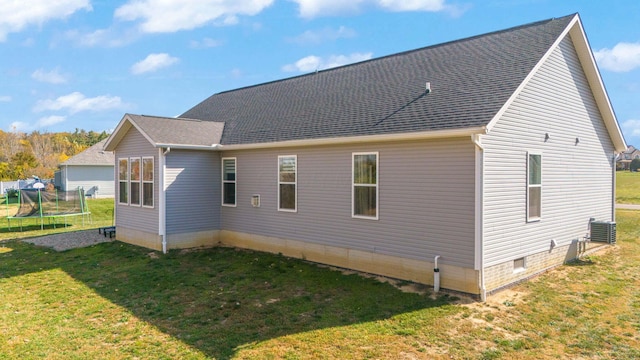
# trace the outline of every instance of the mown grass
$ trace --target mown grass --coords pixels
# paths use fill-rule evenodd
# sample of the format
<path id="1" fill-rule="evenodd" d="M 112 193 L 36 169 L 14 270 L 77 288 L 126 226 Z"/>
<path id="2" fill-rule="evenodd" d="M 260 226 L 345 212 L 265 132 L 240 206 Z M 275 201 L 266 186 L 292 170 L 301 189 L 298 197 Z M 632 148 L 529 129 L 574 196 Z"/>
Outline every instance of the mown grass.
<path id="1" fill-rule="evenodd" d="M 99 227 L 112 225 L 113 219 L 113 215 L 114 199 L 88 199 L 87 204 L 90 212 L 90 216 L 74 216 L 60 217 L 56 219 L 43 218 L 43 229 L 41 229 L 41 219 L 35 218 L 16 219 L 8 220 L 7 216 L 13 216 L 17 210 L 18 204 L 10 202 L 7 207 L 5 197 L 0 197 L 0 240 L 32 237 L 68 231 L 74 231 L 92 229 Z"/>
<path id="2" fill-rule="evenodd" d="M 640 204 L 640 172 L 618 171 L 616 174 L 616 202 L 626 204 Z"/>
<path id="3" fill-rule="evenodd" d="M 485 303 L 458 301 L 454 296 L 405 293 L 387 283 L 276 255 L 224 248 L 172 251 L 167 255 L 117 242 L 60 252 L 34 246 L 14 239 L 0 243 L 0 359 L 123 359 L 402 359 L 640 359 L 640 211 L 618 210 L 618 246 L 556 269 L 527 282 L 494 295 Z M 111 223 L 107 205 L 100 221 Z"/>
<path id="4" fill-rule="evenodd" d="M 174 251 L 164 256 L 148 250 L 116 242 L 58 253 L 16 241 L 3 244 L 12 250 L 0 255 L 0 358 L 22 359 L 27 358 L 67 359 L 72 358 L 214 358 L 225 359 L 261 350 L 264 343 L 273 340 L 300 344 L 283 351 L 290 354 L 339 357 L 352 351 L 356 359 L 367 353 L 376 353 L 391 343 L 397 343 L 399 348 L 412 349 L 413 345 L 403 343 L 401 339 L 423 332 L 420 328 L 427 324 L 435 339 L 441 318 L 461 310 L 448 302 L 448 296 L 433 299 L 423 295 L 403 293 L 388 284 L 354 275 L 344 275 L 340 272 L 280 256 L 223 248 L 184 252 Z M 270 354 L 279 359 L 282 344 Z"/>

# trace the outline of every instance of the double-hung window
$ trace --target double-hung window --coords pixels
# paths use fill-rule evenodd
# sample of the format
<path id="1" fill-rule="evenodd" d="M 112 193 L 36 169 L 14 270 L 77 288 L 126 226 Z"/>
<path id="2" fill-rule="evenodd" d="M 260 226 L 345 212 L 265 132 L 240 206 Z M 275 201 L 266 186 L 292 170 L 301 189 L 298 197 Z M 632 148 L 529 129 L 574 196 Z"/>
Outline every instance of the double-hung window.
<path id="1" fill-rule="evenodd" d="M 541 154 L 532 153 L 528 153 L 528 161 L 527 170 L 528 174 L 527 179 L 527 221 L 536 221 L 540 219 L 541 215 L 541 193 L 542 187 L 541 178 L 542 163 L 541 165 L 542 158 Z"/>
<path id="2" fill-rule="evenodd" d="M 236 158 L 222 158 L 222 205 L 229 206 L 236 206 L 236 162 L 237 162 Z"/>
<path id="3" fill-rule="evenodd" d="M 141 158 L 130 158 L 130 205 L 140 205 L 141 195 Z"/>
<path id="4" fill-rule="evenodd" d="M 145 207 L 154 207 L 154 157 L 142 157 L 142 205 Z"/>
<path id="5" fill-rule="evenodd" d="M 278 210 L 295 212 L 297 209 L 297 155 L 278 156 Z"/>
<path id="6" fill-rule="evenodd" d="M 127 158 L 119 158 L 118 161 L 118 204 L 128 204 L 128 200 L 129 172 L 129 163 Z"/>
<path id="7" fill-rule="evenodd" d="M 154 207 L 154 157 L 133 157 L 129 158 L 118 158 L 118 204 L 149 207 Z"/>
<path id="8" fill-rule="evenodd" d="M 353 171 L 352 186 L 352 216 L 360 218 L 378 219 L 378 152 L 370 153 L 352 153 L 352 167 Z"/>

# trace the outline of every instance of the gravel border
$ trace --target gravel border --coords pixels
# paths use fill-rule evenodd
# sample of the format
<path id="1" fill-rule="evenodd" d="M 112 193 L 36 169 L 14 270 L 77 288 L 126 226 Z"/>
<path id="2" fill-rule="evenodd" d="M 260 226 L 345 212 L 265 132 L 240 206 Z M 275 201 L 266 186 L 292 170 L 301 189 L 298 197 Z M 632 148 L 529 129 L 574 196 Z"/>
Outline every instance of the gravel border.
<path id="1" fill-rule="evenodd" d="M 49 247 L 56 251 L 63 251 L 76 248 L 86 247 L 105 242 L 110 242 L 115 240 L 114 238 L 110 238 L 98 233 L 97 228 L 92 230 L 87 230 L 63 233 L 25 239 L 21 241 L 33 244 L 37 246 Z"/>

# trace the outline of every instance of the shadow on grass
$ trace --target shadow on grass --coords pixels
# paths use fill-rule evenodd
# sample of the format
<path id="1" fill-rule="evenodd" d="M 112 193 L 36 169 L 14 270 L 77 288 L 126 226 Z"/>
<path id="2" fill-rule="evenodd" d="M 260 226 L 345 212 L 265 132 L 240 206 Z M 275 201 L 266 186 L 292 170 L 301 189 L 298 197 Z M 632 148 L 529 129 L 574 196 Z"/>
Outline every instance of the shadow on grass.
<path id="1" fill-rule="evenodd" d="M 16 276 L 49 268 L 59 268 L 111 302 L 124 307 L 138 318 L 147 322 L 175 338 L 216 359 L 227 359 L 232 357 L 240 346 L 295 333 L 385 319 L 398 314 L 448 304 L 451 299 L 445 296 L 432 301 L 428 296 L 402 292 L 388 284 L 356 275 L 348 275 L 299 260 L 271 254 L 225 248 L 202 249 L 195 251 L 173 251 L 165 255 L 145 249 L 117 242 L 58 253 L 15 241 L 10 243 L 14 251 L 0 261 L 0 278 Z"/>
<path id="2" fill-rule="evenodd" d="M 587 257 L 588 258 L 580 258 L 572 260 L 566 263 L 567 266 L 572 266 L 577 267 L 582 266 L 586 266 L 597 265 L 594 261 Z"/>

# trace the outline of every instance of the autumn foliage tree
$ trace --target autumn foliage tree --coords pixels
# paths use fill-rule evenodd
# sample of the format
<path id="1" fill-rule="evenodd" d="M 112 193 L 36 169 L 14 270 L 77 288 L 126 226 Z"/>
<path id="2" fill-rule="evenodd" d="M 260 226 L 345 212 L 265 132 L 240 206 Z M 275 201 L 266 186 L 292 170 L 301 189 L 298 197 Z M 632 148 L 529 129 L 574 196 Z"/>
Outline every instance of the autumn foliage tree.
<path id="1" fill-rule="evenodd" d="M 34 131 L 29 134 L 16 131 L 12 132 L 5 132 L 0 129 L 0 180 L 12 180 L 25 179 L 34 176 L 47 179 L 53 177 L 55 171 L 60 163 L 100 141 L 104 139 L 110 135 L 105 132 L 98 133 L 93 131 L 87 131 L 76 128 L 74 133 L 63 132 L 59 133 L 53 133 Z"/>

